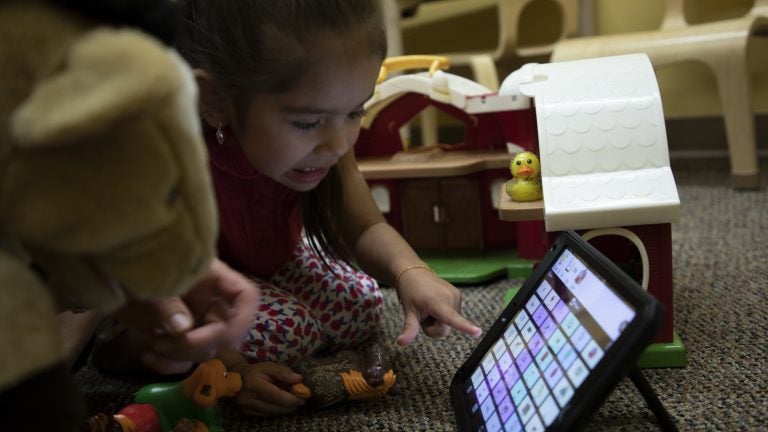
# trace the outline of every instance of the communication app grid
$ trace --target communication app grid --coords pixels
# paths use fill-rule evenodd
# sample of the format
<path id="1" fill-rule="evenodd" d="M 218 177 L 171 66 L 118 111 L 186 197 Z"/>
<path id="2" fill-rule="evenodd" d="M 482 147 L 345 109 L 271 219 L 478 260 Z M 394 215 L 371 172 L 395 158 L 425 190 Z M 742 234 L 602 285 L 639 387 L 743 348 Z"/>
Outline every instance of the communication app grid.
<path id="1" fill-rule="evenodd" d="M 542 431 L 553 423 L 562 409 L 566 406 L 592 369 L 597 366 L 604 354 L 635 316 L 635 311 L 581 260 L 566 248 L 522 309 L 516 314 L 499 339 L 486 354 L 481 363 L 467 380 L 464 388 L 469 397 L 472 426 L 474 430 L 491 432 Z"/>

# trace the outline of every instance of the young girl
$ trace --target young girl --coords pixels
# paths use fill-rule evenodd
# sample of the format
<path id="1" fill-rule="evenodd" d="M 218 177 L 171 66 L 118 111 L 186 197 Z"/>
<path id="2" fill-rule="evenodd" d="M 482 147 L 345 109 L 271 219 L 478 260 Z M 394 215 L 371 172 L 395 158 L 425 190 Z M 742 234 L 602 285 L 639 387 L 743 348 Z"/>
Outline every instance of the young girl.
<path id="1" fill-rule="evenodd" d="M 398 233 L 384 222 L 355 163 L 352 147 L 358 136 L 364 103 L 371 95 L 387 47 L 378 0 L 193 0 L 186 3 L 179 49 L 195 70 L 200 88 L 200 105 L 220 215 L 219 257 L 230 265 L 256 279 L 262 294 L 262 303 L 240 352 L 220 352 L 227 366 L 244 374 L 245 385 L 237 400 L 245 412 L 259 416 L 289 413 L 304 402 L 283 389 L 302 379 L 288 367 L 299 358 L 325 350 L 354 346 L 371 335 L 381 317 L 382 297 L 376 279 L 396 288 L 404 311 L 405 323 L 396 343 L 404 347 L 413 341 L 420 328 L 430 337 L 443 337 L 453 328 L 477 337 L 482 331 L 460 315 L 461 295 L 456 288 L 434 275 Z"/>

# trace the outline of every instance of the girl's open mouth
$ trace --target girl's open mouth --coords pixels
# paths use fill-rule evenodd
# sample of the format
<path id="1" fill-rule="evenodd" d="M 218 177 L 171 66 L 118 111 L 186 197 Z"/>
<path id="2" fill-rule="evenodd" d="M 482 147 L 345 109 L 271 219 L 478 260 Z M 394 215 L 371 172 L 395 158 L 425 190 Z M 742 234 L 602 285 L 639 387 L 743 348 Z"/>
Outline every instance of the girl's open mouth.
<path id="1" fill-rule="evenodd" d="M 302 183 L 314 183 L 322 180 L 326 175 L 329 169 L 320 167 L 310 167 L 308 168 L 302 168 L 294 169 L 290 171 L 289 176 L 292 180 Z"/>

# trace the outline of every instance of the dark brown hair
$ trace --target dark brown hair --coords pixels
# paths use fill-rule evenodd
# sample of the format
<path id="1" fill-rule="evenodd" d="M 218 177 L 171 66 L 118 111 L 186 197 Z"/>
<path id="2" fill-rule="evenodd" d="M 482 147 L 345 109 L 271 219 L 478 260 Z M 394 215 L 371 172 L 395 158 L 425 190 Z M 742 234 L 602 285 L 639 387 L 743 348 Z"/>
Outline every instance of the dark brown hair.
<path id="1" fill-rule="evenodd" d="M 358 41 L 368 46 L 372 54 L 384 57 L 386 53 L 386 37 L 379 0 L 189 0 L 182 3 L 184 18 L 177 43 L 178 49 L 192 66 L 206 71 L 213 79 L 218 91 L 226 100 L 222 101 L 235 109 L 235 122 L 243 123 L 251 97 L 257 94 L 277 94 L 289 91 L 299 85 L 305 71 L 321 60 L 320 53 L 315 49 L 317 41 L 329 35 Z M 305 232 L 313 249 L 333 259 L 350 262 L 352 245 L 346 245 L 339 234 L 339 227 L 331 216 L 340 214 L 342 191 L 342 183 L 337 167 L 333 167 L 317 188 L 302 194 L 301 215 Z"/>

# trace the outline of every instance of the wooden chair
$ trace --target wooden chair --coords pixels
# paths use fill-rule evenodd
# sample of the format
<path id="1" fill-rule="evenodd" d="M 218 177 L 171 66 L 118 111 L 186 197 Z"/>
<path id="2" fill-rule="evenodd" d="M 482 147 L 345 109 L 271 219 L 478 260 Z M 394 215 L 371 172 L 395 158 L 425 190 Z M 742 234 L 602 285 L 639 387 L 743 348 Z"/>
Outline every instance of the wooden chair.
<path id="1" fill-rule="evenodd" d="M 556 43 L 552 56 L 552 61 L 562 61 L 640 52 L 647 52 L 656 70 L 684 62 L 699 62 L 711 69 L 716 79 L 724 120 L 730 158 L 732 185 L 740 189 L 759 189 L 759 173 L 749 71 L 747 62 L 748 44 L 752 38 L 768 37 L 768 0 L 756 0 L 752 9 L 744 16 L 707 22 L 708 17 L 716 16 L 712 9 L 707 12 L 699 9 L 697 15 L 693 13 L 696 0 L 666 0 L 664 18 L 659 30 L 568 39 Z M 709 1 L 713 6 L 726 7 L 725 2 L 717 3 Z"/>

